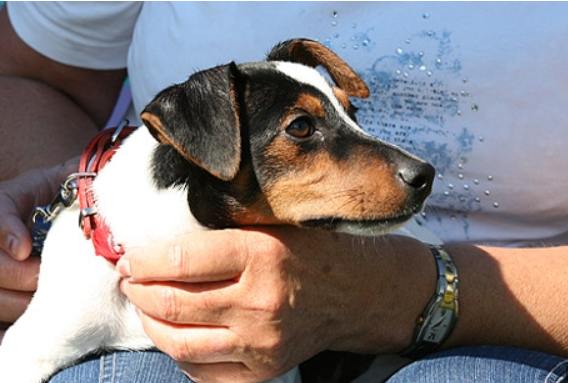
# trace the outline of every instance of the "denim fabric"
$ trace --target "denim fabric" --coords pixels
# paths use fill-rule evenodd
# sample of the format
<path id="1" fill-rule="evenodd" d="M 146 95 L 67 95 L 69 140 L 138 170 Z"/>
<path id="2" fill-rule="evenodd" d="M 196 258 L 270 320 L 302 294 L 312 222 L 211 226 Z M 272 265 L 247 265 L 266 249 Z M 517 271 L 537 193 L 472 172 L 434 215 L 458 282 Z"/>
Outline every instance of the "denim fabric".
<path id="1" fill-rule="evenodd" d="M 568 383 L 568 360 L 552 355 L 522 349 L 502 347 L 470 347 L 450 350 L 434 354 L 424 359 L 407 365 L 388 379 L 387 383 L 542 383 Z M 175 363 L 168 357 L 156 351 L 144 352 L 117 352 L 98 357 L 92 357 L 55 375 L 49 383 L 192 383 L 176 367 Z"/>
<path id="2" fill-rule="evenodd" d="M 414 362 L 406 366 L 392 376 L 386 383 L 457 383 L 490 383 L 558 383 L 563 382 L 568 383 L 568 360 L 552 355 L 517 348 L 484 346 L 459 348 L 433 354 L 422 360 Z"/>
<path id="3" fill-rule="evenodd" d="M 144 352 L 117 352 L 89 358 L 76 365 L 59 372 L 50 379 L 49 383 L 191 383 L 190 379 L 180 372 L 173 360 L 164 354 L 157 351 L 146 351 Z"/>

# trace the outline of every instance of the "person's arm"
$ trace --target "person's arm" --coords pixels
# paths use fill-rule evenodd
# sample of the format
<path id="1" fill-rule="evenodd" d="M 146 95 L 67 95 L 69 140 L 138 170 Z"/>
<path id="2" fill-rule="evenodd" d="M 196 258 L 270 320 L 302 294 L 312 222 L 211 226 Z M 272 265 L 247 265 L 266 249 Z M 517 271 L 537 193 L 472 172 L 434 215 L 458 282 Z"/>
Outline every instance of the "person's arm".
<path id="1" fill-rule="evenodd" d="M 78 154 L 87 142 L 104 123 L 110 114 L 125 76 L 125 68 L 104 70 L 86 69 L 79 66 L 67 65 L 40 53 L 22 40 L 14 28 L 8 14 L 9 4 L 0 9 L 0 116 L 0 181 L 9 180 L 0 183 L 0 342 L 2 335 L 2 330 L 20 316 L 26 307 L 36 286 L 39 259 L 30 258 L 31 240 L 25 224 L 34 205 L 47 203 L 52 199 L 58 185 L 68 173 L 73 172 L 76 167 L 49 167 L 63 162 Z M 105 8 L 106 14 L 99 13 L 97 17 L 108 19 L 112 17 L 115 10 L 123 28 L 119 33 L 125 41 L 133 27 L 139 4 L 112 4 L 96 6 Z M 82 4 L 29 3 L 13 5 L 12 16 L 16 10 L 21 20 L 33 20 L 35 26 L 39 20 L 23 13 L 22 7 L 43 7 L 42 14 L 50 13 L 48 8 L 60 10 L 64 7 L 86 7 Z M 48 33 L 40 26 L 34 31 L 27 29 L 27 37 Z M 93 55 L 100 60 L 102 48 L 89 46 Z M 68 59 L 72 58 L 74 53 L 72 49 L 67 49 Z M 93 12 L 83 12 L 84 18 L 92 17 Z M 25 171 L 37 167 L 42 167 L 17 177 Z M 61 33 L 71 33 L 64 25 Z M 116 38 L 111 35 L 108 40 L 115 44 Z M 126 51 L 118 58 L 125 61 Z M 84 53 L 88 50 L 84 47 L 77 50 Z M 88 33 L 81 35 L 82 42 Z M 91 20 L 90 25 L 99 25 Z M 113 65 L 120 66 L 118 60 Z M 58 53 L 66 51 L 59 48 Z M 63 25 L 59 22 L 52 25 Z"/>
<path id="2" fill-rule="evenodd" d="M 411 343 L 416 320 L 434 292 L 436 276 L 433 257 L 427 247 L 415 240 L 403 237 L 360 238 L 320 231 L 279 228 L 256 230 L 226 230 L 190 234 L 172 244 L 160 244 L 144 249 L 129 249 L 117 268 L 126 276 L 121 285 L 123 291 L 138 308 L 146 331 L 158 347 L 176 359 L 190 376 L 207 381 L 258 381 L 275 376 L 325 349 L 370 353 L 399 353 Z M 568 356 L 568 307 L 563 303 L 568 287 L 568 247 L 541 249 L 510 249 L 452 245 L 446 247 L 456 262 L 460 275 L 460 319 L 445 347 L 479 344 L 496 344 L 526 347 Z"/>
<path id="3" fill-rule="evenodd" d="M 6 8 L 0 9 L 0 113 L 2 117 L 0 121 L 0 180 L 9 179 L 31 168 L 50 166 L 60 163 L 78 154 L 88 140 L 104 123 L 111 112 L 125 77 L 125 69 L 109 70 L 90 70 L 63 64 L 43 56 L 27 45 L 15 32 L 10 22 Z"/>
<path id="4" fill-rule="evenodd" d="M 485 344 L 509 345 L 539 350 L 568 357 L 568 306 L 564 303 L 568 292 L 568 246 L 541 248 L 508 248 L 462 245 L 457 244 L 445 246 L 453 256 L 461 274 L 460 290 L 461 310 L 460 318 L 453 335 L 448 341 L 446 346 Z"/>

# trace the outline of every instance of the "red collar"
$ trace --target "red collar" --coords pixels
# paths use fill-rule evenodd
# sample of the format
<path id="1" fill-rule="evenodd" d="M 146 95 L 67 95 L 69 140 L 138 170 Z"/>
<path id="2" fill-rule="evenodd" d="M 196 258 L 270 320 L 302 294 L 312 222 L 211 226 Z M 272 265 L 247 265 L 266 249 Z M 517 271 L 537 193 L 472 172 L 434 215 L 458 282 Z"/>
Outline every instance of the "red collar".
<path id="1" fill-rule="evenodd" d="M 79 224 L 83 231 L 86 238 L 92 240 L 95 250 L 96 255 L 103 257 L 114 265 L 124 253 L 122 245 L 114 243 L 113 237 L 109 227 L 102 217 L 97 213 L 95 199 L 93 193 L 92 186 L 94 179 L 98 173 L 110 160 L 125 138 L 133 132 L 136 128 L 130 126 L 126 126 L 127 123 L 121 125 L 115 129 L 106 129 L 97 134 L 90 142 L 80 157 L 79 172 L 84 172 L 93 173 L 93 177 L 80 177 L 77 182 L 80 211 Z"/>

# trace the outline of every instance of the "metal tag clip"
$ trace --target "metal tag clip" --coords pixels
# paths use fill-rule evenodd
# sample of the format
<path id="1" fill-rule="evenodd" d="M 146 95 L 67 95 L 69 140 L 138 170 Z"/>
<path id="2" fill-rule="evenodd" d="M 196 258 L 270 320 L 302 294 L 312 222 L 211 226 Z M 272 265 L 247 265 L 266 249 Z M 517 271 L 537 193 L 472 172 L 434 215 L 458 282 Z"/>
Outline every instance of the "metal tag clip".
<path id="1" fill-rule="evenodd" d="M 32 254 L 39 255 L 43 248 L 43 244 L 53 221 L 64 208 L 69 207 L 73 204 L 77 197 L 77 179 L 83 177 L 95 177 L 97 173 L 91 172 L 77 172 L 69 175 L 61 185 L 58 192 L 50 204 L 43 206 L 39 206 L 34 208 L 31 219 L 32 227 L 31 226 L 32 244 Z"/>

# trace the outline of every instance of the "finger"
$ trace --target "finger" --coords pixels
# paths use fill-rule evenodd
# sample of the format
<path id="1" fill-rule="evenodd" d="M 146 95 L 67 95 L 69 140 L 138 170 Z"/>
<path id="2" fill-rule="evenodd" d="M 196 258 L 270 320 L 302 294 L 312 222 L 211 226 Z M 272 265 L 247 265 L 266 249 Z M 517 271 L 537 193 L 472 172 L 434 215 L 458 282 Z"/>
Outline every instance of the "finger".
<path id="1" fill-rule="evenodd" d="M 131 276 L 134 281 L 172 281 L 195 282 L 210 282 L 223 281 L 238 278 L 245 268 L 247 257 L 247 249 L 246 242 L 243 238 L 247 232 L 238 230 L 219 230 L 217 231 L 194 232 L 176 238 L 175 242 L 156 244 L 145 248 L 127 249 L 127 254 L 121 258 L 117 265 L 117 270 L 124 276 Z"/>
<path id="2" fill-rule="evenodd" d="M 17 214 L 12 212 L 16 208 L 9 206 L 5 196 L 5 198 L 0 198 L 0 250 L 2 250 L 13 258 L 19 260 L 24 260 L 31 254 L 31 237 L 27 228 L 22 219 Z"/>
<path id="3" fill-rule="evenodd" d="M 122 291 L 135 306 L 152 317 L 172 323 L 202 325 L 228 325 L 224 320 L 227 312 L 231 307 L 232 293 L 231 289 L 232 283 L 221 282 L 217 283 L 190 284 L 184 283 L 132 283 L 127 280 L 123 280 L 120 285 Z"/>
<path id="4" fill-rule="evenodd" d="M 190 363 L 184 363 L 178 362 L 178 365 L 181 370 L 193 380 L 197 382 L 218 383 L 233 383 L 258 381 L 250 370 L 242 363 L 222 363 L 212 363 L 208 364 Z"/>
<path id="5" fill-rule="evenodd" d="M 28 185 L 32 177 L 40 177 L 40 172 L 36 171 L 23 176 L 19 179 L 1 183 L 0 195 L 0 248 L 14 258 L 20 260 L 27 258 L 31 252 L 31 237 L 24 221 L 26 217 L 30 214 L 34 204 L 34 198 L 31 194 L 31 191 L 35 192 L 39 189 L 33 185 Z"/>
<path id="6" fill-rule="evenodd" d="M 4 254 L 0 250 L 0 288 L 18 291 L 23 291 L 32 292 L 36 290 L 37 286 L 37 280 L 39 269 L 40 259 L 37 257 L 32 257 L 22 261 L 17 261 Z"/>
<path id="7" fill-rule="evenodd" d="M 12 291 L 8 290 L 0 289 L 0 322 L 5 322 L 12 323 L 21 316 L 27 307 L 31 299 L 32 295 L 29 293 Z"/>
<path id="8" fill-rule="evenodd" d="M 143 313 L 138 312 L 146 334 L 152 339 L 157 348 L 169 355 L 175 360 L 181 362 L 204 363 L 229 362 L 238 361 L 238 340 L 235 334 L 227 328 L 223 327 L 187 326 L 181 326 L 161 321 Z"/>

